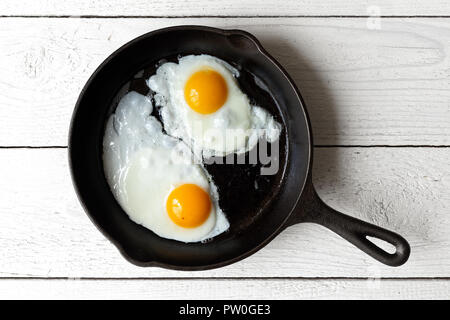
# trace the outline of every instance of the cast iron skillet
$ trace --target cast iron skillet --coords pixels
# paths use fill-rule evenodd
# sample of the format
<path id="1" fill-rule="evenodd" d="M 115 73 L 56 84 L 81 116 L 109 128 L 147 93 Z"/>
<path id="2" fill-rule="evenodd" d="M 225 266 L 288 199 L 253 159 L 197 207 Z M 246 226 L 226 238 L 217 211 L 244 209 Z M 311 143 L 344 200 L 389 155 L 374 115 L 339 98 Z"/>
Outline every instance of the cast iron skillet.
<path id="1" fill-rule="evenodd" d="M 326 205 L 318 196 L 312 185 L 311 173 L 313 144 L 309 119 L 299 91 L 288 74 L 263 48 L 255 37 L 241 30 L 224 30 L 201 26 L 178 26 L 158 30 L 148 33 L 126 44 L 106 59 L 90 78 L 81 93 L 73 114 L 69 138 L 69 158 L 72 177 L 77 194 L 87 213 L 96 226 L 117 246 L 124 257 L 134 264 L 142 266 L 158 266 L 171 269 L 190 270 L 203 270 L 224 266 L 245 258 L 260 249 L 287 227 L 300 222 L 313 222 L 329 228 L 380 262 L 392 266 L 398 266 L 406 262 L 410 253 L 410 247 L 405 239 L 392 232 L 340 213 Z M 260 101 L 274 101 L 266 106 L 284 126 L 280 139 L 280 168 L 277 175 L 271 177 L 263 192 L 253 192 L 244 178 L 234 179 L 229 177 L 236 169 L 238 176 L 245 177 L 245 172 L 233 166 L 209 167 L 215 181 L 217 177 L 220 196 L 231 224 L 230 230 L 206 243 L 193 243 L 189 244 L 161 238 L 145 228 L 132 222 L 114 199 L 104 176 L 102 160 L 102 143 L 105 121 L 113 111 L 118 92 L 141 70 L 152 70 L 157 62 L 168 57 L 203 53 L 213 55 L 241 68 L 244 80 L 251 80 L 251 74 L 264 83 L 271 92 L 265 93 L 252 84 L 241 83 L 249 96 L 259 95 Z M 367 236 L 381 239 L 390 243 L 396 248 L 395 253 L 389 253 L 368 240 Z"/>

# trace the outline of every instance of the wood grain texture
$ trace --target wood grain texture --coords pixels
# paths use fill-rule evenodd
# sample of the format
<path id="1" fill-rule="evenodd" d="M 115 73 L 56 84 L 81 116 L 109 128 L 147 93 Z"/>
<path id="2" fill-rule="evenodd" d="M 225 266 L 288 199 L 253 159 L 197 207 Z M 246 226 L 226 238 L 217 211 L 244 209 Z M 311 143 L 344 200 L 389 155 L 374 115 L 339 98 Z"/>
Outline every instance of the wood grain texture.
<path id="1" fill-rule="evenodd" d="M 268 50 L 286 67 L 300 88 L 310 112 L 316 144 L 323 145 L 450 145 L 450 58 L 450 21 L 446 19 L 381 19 L 380 30 L 368 30 L 366 19 L 267 18 L 261 19 L 232 18 L 226 19 L 205 18 L 201 19 L 103 19 L 9 18 L 0 20 L 0 146 L 43 146 L 66 145 L 70 117 L 79 92 L 95 68 L 113 51 L 128 41 L 146 32 L 166 26 L 184 24 L 200 24 L 228 28 L 241 28 L 254 33 Z"/>
<path id="2" fill-rule="evenodd" d="M 314 181 L 319 193 L 328 204 L 349 214 L 396 231 L 405 236 L 412 246 L 411 259 L 403 266 L 396 268 L 383 266 L 331 232 L 319 226 L 311 224 L 296 225 L 285 230 L 267 246 L 252 256 L 240 262 L 223 268 L 201 272 L 181 272 L 155 268 L 142 268 L 134 266 L 125 261 L 113 245 L 107 241 L 93 225 L 80 207 L 71 185 L 65 149 L 0 149 L 0 257 L 0 277 L 98 277 L 102 278 L 177 277 L 353 277 L 450 277 L 450 263 L 450 197 L 448 193 L 450 186 L 450 148 L 316 148 L 314 173 Z"/>
<path id="3" fill-rule="evenodd" d="M 108 280 L 104 281 L 92 280 L 24 280 L 0 280 L 0 299 L 144 299 L 172 300 L 197 299 L 214 300 L 223 299 L 237 300 L 256 299 L 268 299 L 272 300 L 285 299 L 426 299 L 447 299 L 450 295 L 450 280 L 381 280 L 377 279 L 359 280 L 298 280 L 294 279 L 284 280 L 273 279 L 263 280 L 231 280 L 227 279 L 191 280 L 172 279 L 166 280 Z"/>
<path id="4" fill-rule="evenodd" d="M 370 15 L 379 11 L 381 15 L 438 15 L 449 14 L 450 8 L 448 1 L 442 0 L 430 0 L 425 2 L 418 0 L 400 0 L 395 1 L 383 0 L 372 1 L 366 0 L 361 1 L 305 0 L 248 0 L 244 1 L 234 0 L 206 0 L 196 1 L 190 0 L 186 1 L 170 0 L 128 0 L 124 6 L 123 1 L 115 0 L 102 1 L 88 0 L 68 0 L 64 1 L 52 0 L 2 0 L 0 4 L 0 15 L 28 15 L 32 16 L 43 15 L 47 16 L 70 15 L 122 16 L 128 15 L 137 16 L 203 16 L 207 15 L 218 16 L 285 16 L 308 15 L 320 16 L 339 15 Z"/>
<path id="5" fill-rule="evenodd" d="M 269 51 L 287 68 L 302 91 L 310 113 L 317 145 L 450 145 L 450 19 L 421 18 L 417 16 L 450 16 L 450 3 L 445 0 L 358 1 L 308 0 L 205 0 L 201 1 L 155 0 L 101 1 L 1 0 L 0 22 L 0 146 L 45 146 L 66 145 L 69 120 L 78 94 L 91 73 L 113 51 L 136 36 L 161 27 L 182 24 L 202 24 L 226 28 L 242 28 L 255 34 Z M 243 261 L 224 268 L 202 272 L 178 272 L 155 268 L 141 268 L 130 265 L 90 222 L 76 198 L 70 180 L 65 149 L 0 149 L 0 299 L 83 299 L 96 298 L 119 299 L 281 299 L 447 299 L 450 295 L 450 195 L 450 148 L 316 148 L 314 179 L 317 189 L 326 202 L 337 209 L 399 232 L 412 244 L 411 260 L 399 269 L 382 266 L 331 232 L 317 225 L 301 224 L 287 229 L 265 248 Z M 47 16 L 52 18 L 17 18 L 13 16 Z M 405 277 L 426 278 L 443 277 L 447 279 L 403 279 Z M 199 18 L 206 16 L 228 17 L 224 18 Z M 334 277 L 367 279 L 329 279 Z M 126 16 L 144 17 L 129 20 Z"/>

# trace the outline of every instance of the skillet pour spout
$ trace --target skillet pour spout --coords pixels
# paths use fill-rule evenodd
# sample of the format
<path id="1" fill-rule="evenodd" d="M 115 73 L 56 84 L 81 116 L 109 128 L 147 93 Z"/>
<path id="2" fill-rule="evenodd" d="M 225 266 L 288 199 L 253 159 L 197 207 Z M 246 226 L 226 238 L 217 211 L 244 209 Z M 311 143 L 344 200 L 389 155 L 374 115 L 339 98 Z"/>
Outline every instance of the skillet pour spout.
<path id="1" fill-rule="evenodd" d="M 408 258 L 411 249 L 405 239 L 394 233 L 340 213 L 326 205 L 317 195 L 311 181 L 313 147 L 311 126 L 305 104 L 295 83 L 281 65 L 269 54 L 252 34 L 241 30 L 226 30 L 204 26 L 177 26 L 152 31 L 129 42 L 110 55 L 97 69 L 90 78 L 81 92 L 73 113 L 69 135 L 68 150 L 70 169 L 73 183 L 79 199 L 90 219 L 105 236 L 114 244 L 128 261 L 139 266 L 155 266 L 180 270 L 203 270 L 220 267 L 239 261 L 261 249 L 288 226 L 299 222 L 311 222 L 320 224 L 332 230 L 380 262 L 392 266 L 402 265 Z M 230 209 L 226 213 L 230 221 L 230 230 L 205 243 L 185 243 L 159 237 L 148 229 L 131 221 L 114 197 L 105 178 L 102 156 L 102 144 L 106 120 L 114 111 L 118 93 L 128 90 L 127 83 L 143 71 L 146 76 L 153 75 L 157 64 L 170 58 L 195 54 L 208 54 L 221 59 L 238 68 L 241 74 L 238 80 L 243 91 L 272 113 L 283 128 L 280 138 L 280 167 L 262 201 L 251 202 L 254 197 L 248 195 L 249 189 L 238 189 L 233 183 L 226 187 L 233 173 L 240 181 L 242 176 L 230 169 L 219 169 L 217 178 L 222 177 L 223 184 L 222 192 L 233 193 Z M 372 237 L 387 241 L 396 247 L 396 253 L 389 253 L 372 243 L 367 237 Z"/>

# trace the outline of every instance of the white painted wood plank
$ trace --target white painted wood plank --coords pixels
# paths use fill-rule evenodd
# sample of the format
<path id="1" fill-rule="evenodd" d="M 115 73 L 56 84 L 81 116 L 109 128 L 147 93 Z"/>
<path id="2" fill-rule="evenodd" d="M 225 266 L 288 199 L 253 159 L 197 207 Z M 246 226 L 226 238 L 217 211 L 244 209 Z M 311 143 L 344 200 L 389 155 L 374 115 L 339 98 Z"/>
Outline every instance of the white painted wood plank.
<path id="1" fill-rule="evenodd" d="M 450 7 L 448 1 L 442 0 L 430 0 L 425 2 L 418 0 L 399 0 L 395 1 L 383 0 L 372 1 L 366 0 L 361 1 L 305 0 L 222 0 L 183 1 L 175 0 L 129 0 L 125 3 L 118 0 L 99 1 L 91 0 L 68 0 L 64 1 L 52 0 L 24 0 L 20 1 L 8 0 L 1 0 L 0 5 L 0 11 L 1 15 L 81 15 L 118 16 L 130 15 L 135 16 L 202 16 L 206 15 L 219 16 L 269 16 L 280 15 L 284 16 L 307 15 L 321 16 L 336 15 L 370 15 L 374 13 L 385 15 L 444 15 L 450 13 Z"/>
<path id="2" fill-rule="evenodd" d="M 0 280 L 0 299 L 143 299 L 156 299 L 160 300 L 191 299 L 213 300 L 226 299 L 234 300 L 259 299 L 279 300 L 284 299 L 415 299 L 448 299 L 450 295 L 450 280 L 382 280 L 378 279 L 358 280 L 299 280 L 295 279 L 281 280 L 277 279 L 257 280 L 232 280 L 228 279 L 190 280 L 175 279 L 171 280 L 24 280 Z"/>
<path id="3" fill-rule="evenodd" d="M 399 145 L 450 144 L 450 55 L 450 19 L 381 19 L 381 30 L 368 30 L 365 19 L 317 19 L 307 18 L 271 19 L 87 19 L 9 18 L 0 20 L 0 146 L 29 145 L 66 145 L 70 117 L 79 92 L 90 75 L 105 58 L 124 43 L 148 31 L 171 25 L 186 24 L 202 24 L 227 28 L 242 28 L 255 34 L 275 57 L 287 68 L 302 91 L 311 115 L 316 144 L 347 145 L 373 145 L 386 144 Z"/>
<path id="4" fill-rule="evenodd" d="M 142 268 L 131 265 L 122 258 L 116 248 L 97 231 L 79 205 L 70 182 L 65 149 L 0 149 L 0 277 L 119 277 L 123 278 L 150 277 L 277 277 L 450 277 L 450 197 L 448 191 L 450 187 L 450 148 L 318 148 L 315 155 L 314 180 L 320 194 L 330 205 L 349 214 L 397 231 L 408 239 L 412 247 L 411 259 L 404 265 L 398 268 L 386 267 L 375 261 L 330 231 L 314 224 L 302 224 L 291 227 L 284 231 L 265 248 L 245 260 L 223 268 L 201 272 L 183 272 L 154 268 Z"/>

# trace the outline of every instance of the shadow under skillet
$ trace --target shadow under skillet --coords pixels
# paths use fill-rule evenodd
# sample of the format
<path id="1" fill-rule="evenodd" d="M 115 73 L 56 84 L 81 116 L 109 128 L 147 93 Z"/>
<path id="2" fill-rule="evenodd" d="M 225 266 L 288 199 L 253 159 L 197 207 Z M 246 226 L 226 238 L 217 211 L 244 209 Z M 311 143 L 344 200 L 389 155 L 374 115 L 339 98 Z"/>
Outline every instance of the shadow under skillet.
<path id="1" fill-rule="evenodd" d="M 339 105 L 331 91 L 330 79 L 327 78 L 327 64 L 317 61 L 314 56 L 305 54 L 298 46 L 293 45 L 290 41 L 281 38 L 276 35 L 262 34 L 260 39 L 266 49 L 287 71 L 301 91 L 302 96 L 308 109 L 314 138 L 314 157 L 312 175 L 313 181 L 318 191 L 319 195 L 326 194 L 330 187 L 334 186 L 339 181 L 344 181 L 346 178 L 342 176 L 343 168 L 349 164 L 344 163 L 338 146 L 342 145 L 342 132 L 346 129 L 338 115 L 338 111 Z M 336 170 L 332 170 L 333 166 Z"/>
<path id="2" fill-rule="evenodd" d="M 215 157 L 213 161 L 205 161 L 204 166 L 217 187 L 219 195 L 219 205 L 227 217 L 230 223 L 230 227 L 228 231 L 212 239 L 211 242 L 225 237 L 228 232 L 233 234 L 242 232 L 250 225 L 266 210 L 270 210 L 270 205 L 275 195 L 279 194 L 286 158 L 286 141 L 284 125 L 276 102 L 271 93 L 265 88 L 261 80 L 257 79 L 253 74 L 229 62 L 240 71 L 240 75 L 237 79 L 240 88 L 249 98 L 251 104 L 259 106 L 269 111 L 276 121 L 282 124 L 282 129 L 279 140 L 279 169 L 274 175 L 261 175 L 261 168 L 270 164 L 263 164 L 258 157 L 256 164 L 250 164 L 248 160 L 250 151 L 245 154 L 245 164 L 236 164 L 236 154 L 232 163 L 224 157 Z M 121 98 L 131 90 L 147 96 L 151 98 L 154 106 L 153 92 L 146 84 L 147 79 L 155 73 L 157 68 L 164 62 L 177 62 L 180 56 L 174 56 L 154 63 L 137 73 L 134 78 L 124 85 L 113 100 L 112 109 L 113 113 Z M 159 113 L 159 108 L 155 106 L 151 115 L 158 119 L 164 126 Z M 267 155 L 271 157 L 273 146 L 270 142 L 267 146 Z M 259 148 L 264 141 L 260 140 L 255 148 Z"/>

